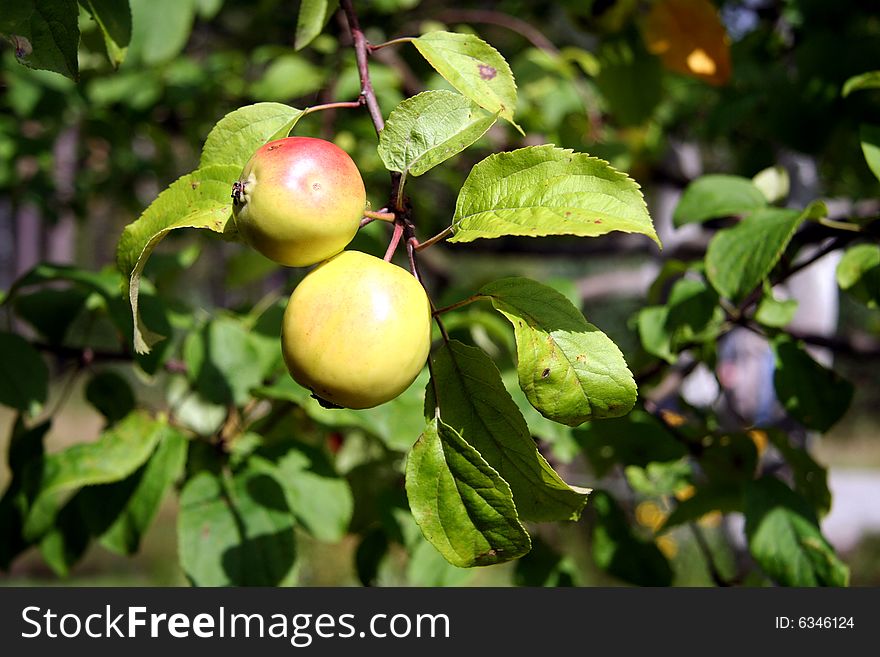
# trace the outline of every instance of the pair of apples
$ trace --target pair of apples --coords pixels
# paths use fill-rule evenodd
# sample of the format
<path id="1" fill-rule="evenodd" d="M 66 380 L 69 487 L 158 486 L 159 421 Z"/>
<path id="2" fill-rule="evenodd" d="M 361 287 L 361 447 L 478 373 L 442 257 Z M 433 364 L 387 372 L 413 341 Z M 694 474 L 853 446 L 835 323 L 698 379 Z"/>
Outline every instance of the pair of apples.
<path id="1" fill-rule="evenodd" d="M 413 382 L 427 359 L 431 338 L 431 305 L 421 284 L 402 268 L 360 251 L 343 251 L 357 232 L 367 203 L 363 180 L 353 160 L 332 142 L 308 137 L 289 137 L 267 143 L 254 153 L 233 188 L 233 214 L 236 227 L 246 242 L 268 258 L 288 267 L 317 265 L 293 291 L 284 314 L 281 338 L 283 358 L 293 378 L 326 405 L 360 409 L 373 407 L 395 398 Z"/>

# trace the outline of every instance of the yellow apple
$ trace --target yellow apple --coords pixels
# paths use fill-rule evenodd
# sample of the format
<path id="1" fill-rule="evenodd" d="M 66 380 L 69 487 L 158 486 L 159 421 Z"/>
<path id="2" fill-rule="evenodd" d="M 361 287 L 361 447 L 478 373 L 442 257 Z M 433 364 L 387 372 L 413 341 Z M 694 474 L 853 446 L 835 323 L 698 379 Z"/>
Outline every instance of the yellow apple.
<path id="1" fill-rule="evenodd" d="M 289 137 L 269 142 L 257 150 L 245 166 L 238 181 L 233 186 L 233 214 L 236 227 L 245 241 L 262 254 L 278 263 L 289 266 L 309 266 L 337 254 L 347 246 L 357 232 L 366 204 L 364 184 L 356 165 L 347 153 L 331 142 L 310 137 Z"/>
<path id="2" fill-rule="evenodd" d="M 431 308 L 426 292 L 418 281 L 402 268 L 373 256 L 355 251 L 344 251 L 321 264 L 307 275 L 293 291 L 284 314 L 281 339 L 284 359 L 293 378 L 319 398 L 335 405 L 355 409 L 369 408 L 391 400 L 408 388 L 424 366 L 430 349 L 431 333 Z"/>

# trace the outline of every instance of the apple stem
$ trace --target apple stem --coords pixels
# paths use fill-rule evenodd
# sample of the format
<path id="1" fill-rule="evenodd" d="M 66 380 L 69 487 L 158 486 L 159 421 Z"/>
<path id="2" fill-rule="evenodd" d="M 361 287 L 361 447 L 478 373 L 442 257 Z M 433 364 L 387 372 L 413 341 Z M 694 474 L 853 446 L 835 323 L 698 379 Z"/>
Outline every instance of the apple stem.
<path id="1" fill-rule="evenodd" d="M 386 251 L 384 258 L 385 262 L 390 262 L 397 248 L 403 234 L 404 228 L 402 222 L 395 222 L 391 240 Z"/>
<path id="2" fill-rule="evenodd" d="M 417 248 L 418 241 L 413 235 L 406 240 L 406 247 L 410 266 L 410 270 L 413 276 L 421 283 L 421 278 L 417 262 L 415 256 L 415 252 Z"/>

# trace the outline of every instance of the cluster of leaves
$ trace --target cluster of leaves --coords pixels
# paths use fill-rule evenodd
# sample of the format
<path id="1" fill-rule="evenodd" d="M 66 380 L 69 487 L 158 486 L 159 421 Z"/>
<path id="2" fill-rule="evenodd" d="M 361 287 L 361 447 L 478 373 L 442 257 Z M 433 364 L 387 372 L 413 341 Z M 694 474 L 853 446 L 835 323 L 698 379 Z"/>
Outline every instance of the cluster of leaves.
<path id="1" fill-rule="evenodd" d="M 593 562 L 626 583 L 669 584 L 674 576 L 664 538 L 686 525 L 696 531 L 712 512 L 743 513 L 750 557 L 771 580 L 792 585 L 845 584 L 848 571 L 820 532 L 818 519 L 831 507 L 825 470 L 783 431 L 723 427 L 713 409 L 690 408 L 676 398 L 677 413 L 649 413 L 636 401 L 636 382 L 616 344 L 584 318 L 571 288 L 511 276 L 462 290 L 431 355 L 431 368 L 400 398 L 371 411 L 325 410 L 287 375 L 279 354 L 280 293 L 250 307 L 204 315 L 175 299 L 173 284 L 198 257 L 198 249 L 169 254 L 156 247 L 174 230 L 197 228 L 237 240 L 230 212 L 229 187 L 252 152 L 268 140 L 289 134 L 310 111 L 278 102 L 322 89 L 326 76 L 296 52 L 265 52 L 266 73 L 241 95 L 262 101 L 231 111 L 208 132 L 196 169 L 168 186 L 121 236 L 116 269 L 94 272 L 41 265 L 18 280 L 2 303 L 35 337 L 30 343 L 15 333 L 0 333 L 0 402 L 18 411 L 8 454 L 12 480 L 0 503 L 0 526 L 11 539 L 0 547 L 0 568 L 34 544 L 55 572 L 66 574 L 93 541 L 121 554 L 133 554 L 171 488 L 179 489 L 178 545 L 182 569 L 194 584 L 278 584 L 296 581 L 297 531 L 333 543 L 349 532 L 362 535 L 355 561 L 362 582 L 376 582 L 400 546 L 410 554 L 410 581 L 426 584 L 460 583 L 463 567 L 517 560 L 515 578 L 526 585 L 576 581 L 570 562 L 540 537 L 539 522 L 577 520 L 588 501 Z M 621 2 L 604 14 L 581 3 L 563 3 L 568 16 L 597 22 L 607 35 L 596 55 L 570 45 L 558 52 L 526 48 L 513 63 L 468 30 L 431 30 L 409 41 L 433 71 L 425 91 L 404 99 L 392 82 L 379 100 L 388 118 L 378 142 L 360 137 L 359 153 L 400 176 L 420 212 L 419 175 L 443 176 L 465 149 L 477 153 L 500 118 L 517 131 L 539 129 L 563 145 L 586 133 L 600 141 L 588 150 L 610 159 L 625 139 L 638 141 L 627 153 L 649 147 L 673 112 L 662 103 L 661 67 L 717 86 L 723 102 L 732 62 L 724 27 L 704 0 L 663 0 L 654 4 L 640 32 L 632 29 L 636 3 Z M 797 306 L 773 296 L 772 285 L 789 276 L 808 248 L 829 234 L 847 244 L 875 230 L 872 224 L 835 226 L 821 202 L 799 210 L 780 206 L 786 195 L 781 176 L 772 169 L 758 177 L 706 176 L 689 185 L 675 213 L 675 223 L 719 227 L 701 261 L 668 261 L 633 323 L 657 377 L 694 359 L 714 366 L 717 342 L 734 326 L 747 326 L 769 337 L 776 362 L 775 391 L 787 414 L 808 428 L 826 432 L 846 411 L 853 391 L 785 329 Z M 564 235 L 594 237 L 617 231 L 657 237 L 637 184 L 600 158 L 547 144 L 492 154 L 473 165 L 457 193 L 448 241 Z M 167 61 L 182 47 L 195 16 L 214 16 L 221 3 L 202 0 L 163 3 L 153 14 L 138 0 L 127 4 L 91 1 L 79 3 L 94 20 L 112 64 L 134 57 Z M 80 9 L 71 1 L 22 3 L 0 21 L 22 62 L 76 78 Z M 39 350 L 75 356 L 71 376 L 86 377 L 85 397 L 107 420 L 99 441 L 46 453 L 49 368 Z M 866 241 L 849 247 L 838 270 L 839 286 L 870 307 L 880 304 L 880 247 Z M 304 0 L 296 28 L 296 50 L 327 48 L 321 34 L 335 7 L 331 1 Z M 581 454 L 604 489 L 593 491 L 566 483 L 549 462 L 569 462 Z M 93 85 L 89 96 L 133 103 L 147 79 L 122 69 L 116 90 Z M 136 17 L 149 14 L 180 29 L 181 37 L 147 48 Z M 650 126 L 612 143 L 609 128 L 589 122 L 597 101 L 620 126 Z M 876 136 L 868 124 L 861 131 L 863 152 L 872 170 L 878 172 Z M 336 88 L 357 95 L 357 72 L 350 62 Z M 876 72 L 848 82 L 844 94 L 878 85 Z M 615 470 L 623 470 L 630 495 L 620 495 L 612 483 Z M 163 85 L 192 78 L 169 65 Z M 371 61 L 375 81 L 388 71 Z M 742 574 L 714 573 L 720 583 Z"/>

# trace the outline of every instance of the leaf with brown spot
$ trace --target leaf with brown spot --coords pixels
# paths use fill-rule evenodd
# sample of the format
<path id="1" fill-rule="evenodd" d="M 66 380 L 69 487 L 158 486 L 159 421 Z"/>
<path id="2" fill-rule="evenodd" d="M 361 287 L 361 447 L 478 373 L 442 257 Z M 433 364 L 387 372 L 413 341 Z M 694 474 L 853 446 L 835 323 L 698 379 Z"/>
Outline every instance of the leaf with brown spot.
<path id="1" fill-rule="evenodd" d="M 520 133 L 524 133 L 514 120 L 517 98 L 516 85 L 510 67 L 502 55 L 493 47 L 475 35 L 437 31 L 427 33 L 411 41 L 433 68 L 458 91 L 492 114 L 499 113 L 502 118 L 510 122 Z"/>
<path id="2" fill-rule="evenodd" d="M 517 349 L 517 368 L 520 386 L 535 409 L 549 419 L 571 426 L 577 426 L 589 420 L 617 417 L 630 412 L 636 400 L 636 384 L 620 350 L 605 334 L 587 321 L 579 310 L 564 296 L 552 288 L 526 278 L 506 278 L 490 283 L 479 290 L 478 295 L 487 298 L 514 326 Z"/>

